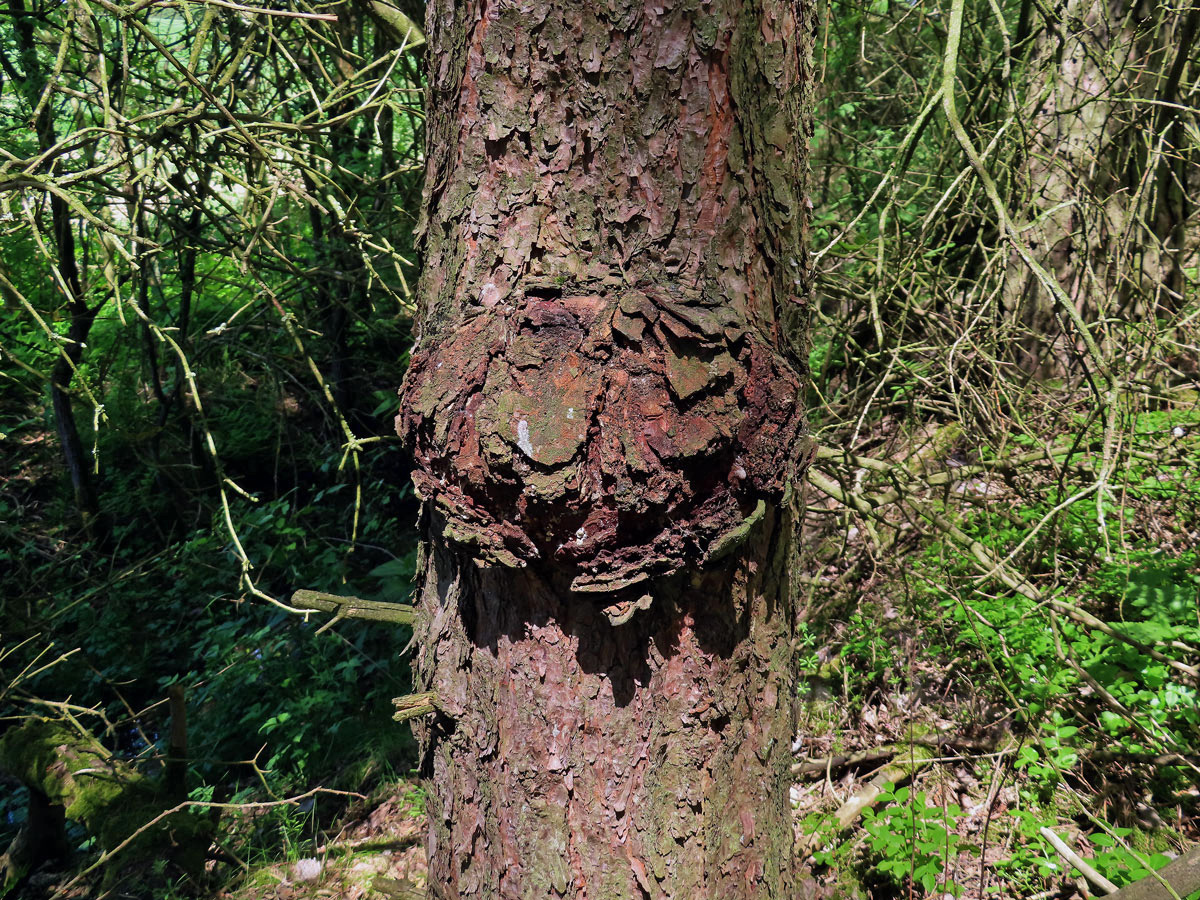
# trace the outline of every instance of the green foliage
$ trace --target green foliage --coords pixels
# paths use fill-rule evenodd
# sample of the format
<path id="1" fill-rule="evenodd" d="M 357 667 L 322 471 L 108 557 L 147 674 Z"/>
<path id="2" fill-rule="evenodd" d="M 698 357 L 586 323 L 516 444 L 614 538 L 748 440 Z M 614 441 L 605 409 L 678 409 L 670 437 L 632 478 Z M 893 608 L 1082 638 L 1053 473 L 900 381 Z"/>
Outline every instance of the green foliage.
<path id="1" fill-rule="evenodd" d="M 963 890 L 950 875 L 960 854 L 977 854 L 978 848 L 960 837 L 957 831 L 963 812 L 957 804 L 938 805 L 931 802 L 926 792 L 888 785 L 877 797 L 874 806 L 864 811 L 862 824 L 863 838 L 859 846 L 866 855 L 857 862 L 865 871 L 900 890 L 912 885 L 927 893 L 938 892 L 959 896 Z M 840 843 L 835 821 L 829 817 L 813 813 L 804 820 L 804 831 L 813 838 L 818 849 L 813 853 L 813 861 L 820 866 L 848 866 L 855 862 L 849 857 L 853 844 Z"/>
<path id="2" fill-rule="evenodd" d="M 167 690 L 186 686 L 191 756 L 187 787 L 194 800 L 263 801 L 321 784 L 350 787 L 412 764 L 411 737 L 391 724 L 389 698 L 408 692 L 407 629 L 290 615 L 264 601 L 302 587 L 396 602 L 409 598 L 416 565 L 415 506 L 390 421 L 411 338 L 413 247 L 424 147 L 420 66 L 365 15 L 342 16 L 337 26 L 207 7 L 148 6 L 134 14 L 89 17 L 72 4 L 44 5 L 31 17 L 2 17 L 0 288 L 0 539 L 4 672 L 25 673 L 0 689 L 5 727 L 62 701 L 119 757 L 157 781 L 167 745 Z M 1144 762 L 1200 745 L 1200 696 L 1179 665 L 1196 665 L 1200 599 L 1200 417 L 1196 410 L 1196 265 L 1182 256 L 1169 284 L 1153 285 L 1151 241 L 1124 234 L 1137 260 L 1102 308 L 1084 309 L 1122 389 L 1111 403 L 1091 392 L 1107 374 L 1075 359 L 1081 336 L 1020 305 L 1006 280 L 1020 269 L 941 114 L 919 117 L 942 73 L 946 5 L 874 0 L 828 3 L 820 23 L 811 236 L 821 257 L 806 392 L 820 440 L 894 467 L 845 466 L 842 485 L 864 497 L 896 492 L 877 519 L 825 508 L 820 558 L 804 572 L 837 574 L 813 589 L 814 607 L 852 599 L 797 635 L 804 674 L 840 693 L 836 716 L 893 699 L 961 692 L 980 705 L 955 711 L 963 726 L 987 703 L 1002 707 L 1015 800 L 994 821 L 1008 854 L 991 868 L 1001 895 L 1029 896 L 1061 882 L 1064 866 L 1038 833 L 1071 817 L 1086 833 L 1095 867 L 1121 885 L 1163 861 L 1143 828 L 1111 827 L 1077 799 L 1122 773 L 1163 813 L 1195 780 L 1187 766 Z M 969 0 L 958 75 L 960 111 L 1022 230 L 1045 214 L 1027 177 L 1028 100 L 1045 86 L 1036 67 L 1039 33 L 1066 37 L 1078 24 L 1041 20 L 1042 6 Z M 961 893 L 950 873 L 971 850 L 957 805 L 935 805 L 920 787 L 887 791 L 855 837 L 836 834 L 829 815 L 808 816 L 820 864 L 852 869 L 858 852 L 890 891 Z M 304 854 L 332 813 L 316 801 L 227 816 L 231 840 L 257 862 Z M 79 350 L 66 387 L 103 515 L 84 526 L 65 471 L 47 384 L 65 349 Z M 1195 146 L 1132 147 L 1120 184 L 1194 183 L 1140 172 L 1138 154 L 1189 164 Z M 1153 206 L 1122 211 L 1131 224 L 1196 202 L 1124 187 Z M 0 844 L 23 819 L 21 791 L 0 796 Z M 1041 599 L 1010 589 L 989 559 L 1030 580 Z M 1082 222 L 1108 222 L 1110 206 L 1068 202 Z M 70 247 L 55 226 L 52 197 L 68 198 Z M 1179 138 L 1138 118 L 1120 134 Z M 161 896 L 187 892 L 160 866 Z M 962 546 L 933 515 L 959 529 L 984 552 Z M 68 262 L 81 270 L 77 297 L 62 279 Z M 979 476 L 926 481 L 967 465 Z M 424 814 L 423 793 L 406 796 L 413 815 Z M 1099 423 L 1111 409 L 1120 413 L 1114 434 Z M 1160 84 L 1162 73 L 1138 70 L 1137 82 Z M 94 313 L 78 346 L 68 335 Z M 50 129 L 29 127 L 40 107 Z M 86 853 L 95 839 L 71 833 Z"/>
<path id="3" fill-rule="evenodd" d="M 1053 818 L 1025 809 L 1018 808 L 1011 811 L 1013 833 L 1018 838 L 1008 855 L 996 863 L 996 870 L 1005 886 L 1019 895 L 1034 893 L 1044 888 L 1046 881 L 1064 876 L 1064 865 L 1062 861 L 1040 834 L 1040 827 L 1054 824 Z"/>
<path id="4" fill-rule="evenodd" d="M 355 790 L 412 765 L 410 729 L 392 724 L 390 698 L 409 691 L 408 629 L 288 614 L 265 601 L 305 588 L 393 601 L 408 600 L 415 568 L 415 508 L 390 421 L 409 346 L 412 228 L 416 220 L 423 141 L 419 66 L 367 18 L 346 29 L 310 29 L 304 19 L 156 8 L 117 17 L 52 4 L 29 16 L 0 17 L 0 141 L 6 150 L 0 178 L 0 470 L 0 555 L 3 671 L 17 680 L 0 679 L 0 732 L 30 715 L 54 715 L 60 702 L 114 754 L 156 785 L 162 782 L 170 724 L 167 691 L 184 687 L 189 739 L 187 789 L 196 800 L 269 801 L 322 785 Z M 226 814 L 224 843 L 294 852 L 345 805 L 323 801 L 300 811 L 284 804 L 245 818 Z M 84 517 L 63 465 L 60 426 L 75 426 L 100 513 Z M 137 889 L 154 896 L 194 894 L 203 886 L 159 865 Z M 51 408 L 48 381 L 66 349 L 76 354 L 66 380 L 70 419 Z M 24 793 L 8 791 L 0 802 L 0 850 L 25 819 Z M 57 227 L 50 183 L 69 206 L 69 241 Z M 71 838 L 87 855 L 100 846 L 72 824 Z M 38 108 L 48 111 L 40 130 L 30 127 Z"/>
<path id="5" fill-rule="evenodd" d="M 1079 732 L 1079 728 L 1066 722 L 1059 710 L 1053 710 L 1048 721 L 1041 721 L 1041 732 L 1034 743 L 1023 744 L 1012 763 L 1014 769 L 1027 775 L 1026 794 L 1046 803 L 1052 801 L 1055 789 L 1065 775 L 1079 763 L 1079 753 L 1071 746 L 1072 740 Z"/>
<path id="6" fill-rule="evenodd" d="M 1150 871 L 1159 869 L 1170 863 L 1170 858 L 1161 853 L 1143 854 L 1134 853 L 1116 842 L 1122 838 L 1130 836 L 1134 830 L 1130 828 L 1112 828 L 1110 832 L 1099 832 L 1087 836 L 1087 841 L 1096 849 L 1091 858 L 1091 864 L 1103 875 L 1118 885 L 1118 887 L 1137 881 L 1149 875 Z M 1147 869 L 1144 863 L 1148 863 L 1151 868 Z"/>
<path id="7" fill-rule="evenodd" d="M 879 808 L 864 811 L 864 827 L 869 847 L 879 860 L 873 867 L 901 887 L 910 880 L 928 893 L 937 890 L 959 896 L 962 888 L 946 876 L 947 871 L 961 851 L 975 849 L 961 842 L 956 832 L 956 825 L 963 812 L 956 804 L 930 805 L 924 791 L 911 792 L 906 786 L 898 789 L 891 787 L 878 797 Z"/>
<path id="8" fill-rule="evenodd" d="M 1034 434 L 1007 435 L 998 448 L 961 441 L 931 453 L 944 426 L 920 422 L 894 440 L 893 458 L 907 461 L 882 475 L 865 468 L 840 472 L 842 485 L 854 483 L 865 498 L 899 490 L 901 499 L 875 520 L 846 516 L 854 531 L 823 538 L 822 553 L 833 547 L 874 575 L 861 596 L 855 568 L 839 562 L 849 601 L 836 620 L 833 667 L 845 677 L 827 682 L 853 711 L 891 700 L 928 703 L 966 733 L 983 725 L 972 712 L 990 705 L 1005 710 L 997 750 L 1006 752 L 1000 784 L 1012 783 L 1015 791 L 989 819 L 988 846 L 1003 843 L 1005 854 L 984 864 L 992 891 L 1007 897 L 1036 894 L 1062 884 L 1071 871 L 1039 832 L 1043 826 L 1062 835 L 1082 831 L 1082 856 L 1118 886 L 1132 883 L 1166 862 L 1162 850 L 1178 846 L 1195 813 L 1177 801 L 1194 793 L 1195 774 L 1184 755 L 1200 743 L 1200 697 L 1186 667 L 1196 665 L 1200 636 L 1200 559 L 1192 538 L 1200 524 L 1200 448 L 1197 409 L 1186 405 L 1155 409 L 1132 401 L 1121 431 L 1122 448 L 1108 488 L 1098 496 L 1093 486 L 1104 435 L 1090 416 L 1072 419 L 1073 435 L 1056 434 L 1054 462 L 1008 466 L 1004 460 L 1045 450 L 1048 442 Z M 898 804 L 892 794 L 851 833 L 837 835 L 830 814 L 810 813 L 805 828 L 818 839 L 817 864 L 843 871 L 855 860 L 848 847 L 866 854 L 861 881 L 885 875 L 892 890 L 938 895 L 960 889 L 943 884 L 957 855 L 979 842 L 978 832 L 955 830 L 955 820 L 942 823 L 940 810 L 915 800 L 920 784 Z M 893 365 L 894 379 L 879 392 L 902 404 L 925 404 L 936 369 L 921 363 Z M 1107 790 L 1156 818 L 1154 826 L 1095 796 Z M 1001 570 L 1021 574 L 1038 588 L 1033 598 L 993 577 Z M 955 713 L 936 698 L 946 693 L 972 696 L 972 705 Z M 833 342 L 820 342 L 813 351 L 814 370 L 824 364 Z M 930 489 L 921 483 L 929 473 L 949 479 Z M 953 680 L 940 680 L 950 659 Z M 810 570 L 825 571 L 826 554 Z M 955 478 L 956 466 L 974 468 Z"/>

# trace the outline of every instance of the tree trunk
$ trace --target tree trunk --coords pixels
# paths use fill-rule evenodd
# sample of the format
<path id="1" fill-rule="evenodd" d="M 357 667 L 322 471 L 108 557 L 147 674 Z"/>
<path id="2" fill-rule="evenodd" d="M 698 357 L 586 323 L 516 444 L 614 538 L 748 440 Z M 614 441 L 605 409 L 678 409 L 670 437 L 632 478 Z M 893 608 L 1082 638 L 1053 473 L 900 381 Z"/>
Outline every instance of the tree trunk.
<path id="1" fill-rule="evenodd" d="M 1018 173 L 1030 224 L 1024 233 L 1030 249 L 1054 275 L 1087 321 L 1115 315 L 1131 321 L 1153 316 L 1155 307 L 1173 308 L 1181 296 L 1186 236 L 1180 230 L 1190 215 L 1185 141 L 1176 108 L 1182 64 L 1193 55 L 1200 5 L 1169 8 L 1114 0 L 1068 0 L 1059 22 L 1051 23 L 1033 42 L 1027 113 L 1026 155 Z M 1025 343 L 1035 356 L 1053 342 L 1055 309 L 1052 300 L 1015 256 L 1005 287 L 1006 305 L 1030 331 Z M 1035 362 L 1035 367 L 1066 368 L 1061 360 Z"/>
<path id="2" fill-rule="evenodd" d="M 404 385 L 398 429 L 415 455 L 427 545 L 418 602 L 419 681 L 437 696 L 438 714 L 419 728 L 430 815 L 430 895 L 435 898 L 790 898 L 794 877 L 788 786 L 795 723 L 794 608 L 786 577 L 793 530 L 787 495 L 809 459 L 795 358 L 809 287 L 804 183 L 811 89 L 811 10 L 788 0 L 579 4 L 542 0 L 517 4 L 436 0 L 427 18 L 430 61 L 421 333 Z"/>

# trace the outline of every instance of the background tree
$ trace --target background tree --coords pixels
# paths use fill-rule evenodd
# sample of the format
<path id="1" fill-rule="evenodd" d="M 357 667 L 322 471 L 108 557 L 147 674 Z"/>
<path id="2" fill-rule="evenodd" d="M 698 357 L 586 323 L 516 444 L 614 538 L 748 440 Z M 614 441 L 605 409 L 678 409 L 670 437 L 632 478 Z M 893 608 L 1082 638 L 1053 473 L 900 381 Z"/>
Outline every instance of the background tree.
<path id="1" fill-rule="evenodd" d="M 146 10 L 83 3 L 7 5 L 0 17 L 0 258 L 3 450 L 3 637 L 5 722 L 66 717 L 54 734 L 75 733 L 84 749 L 101 742 L 123 771 L 157 775 L 168 752 L 168 686 L 184 687 L 191 716 L 189 787 L 237 800 L 279 796 L 314 779 L 341 786 L 405 753 L 409 738 L 387 726 L 388 699 L 408 687 L 407 667 L 380 629 L 356 623 L 331 634 L 268 604 L 298 587 L 341 588 L 381 599 L 403 597 L 412 568 L 411 510 L 403 496 L 370 492 L 371 485 L 405 479 L 405 464 L 382 450 L 395 404 L 393 367 L 407 349 L 411 234 L 420 189 L 419 28 L 394 19 L 385 31 L 358 8 L 259 12 L 204 5 Z M 28 819 L 40 787 L 9 781 L 3 796 L 5 828 Z M 280 807 L 227 846 L 237 856 L 254 833 L 285 834 L 294 813 Z M 132 879 L 160 897 L 163 883 L 144 877 L 148 859 Z M 76 652 L 52 667 L 54 641 Z M 311 738 L 336 733 L 357 751 Z M 348 355 L 360 361 L 351 374 L 332 364 Z M 58 490 L 63 471 L 72 473 L 76 489 Z M 71 422 L 79 439 L 59 438 Z"/>
<path id="2" fill-rule="evenodd" d="M 1179 93 L 1187 61 L 1194 56 L 1200 8 L 1086 2 L 1066 4 L 1060 15 L 1030 27 L 1028 11 L 1018 28 L 1017 43 L 1030 53 L 1030 78 L 1021 103 L 1024 147 L 1014 171 L 1014 186 L 1020 189 L 1014 204 L 1028 222 L 1024 239 L 1089 322 L 1107 316 L 1141 320 L 1158 307 L 1171 308 L 1183 299 L 1185 269 L 1194 264 L 1199 230 L 1190 203 L 1195 191 L 1191 141 L 1186 134 Z M 1005 290 L 1005 301 L 1034 334 L 1054 335 L 1055 305 L 1046 290 L 1021 266 L 1013 265 Z M 1056 365 L 1033 356 L 1031 365 Z"/>

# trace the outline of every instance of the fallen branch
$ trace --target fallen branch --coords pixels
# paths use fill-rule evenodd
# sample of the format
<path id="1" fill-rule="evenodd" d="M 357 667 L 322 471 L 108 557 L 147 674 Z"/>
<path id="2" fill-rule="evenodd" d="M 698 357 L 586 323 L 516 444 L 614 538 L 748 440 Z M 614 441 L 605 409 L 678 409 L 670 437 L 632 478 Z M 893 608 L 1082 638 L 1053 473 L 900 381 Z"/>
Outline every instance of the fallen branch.
<path id="1" fill-rule="evenodd" d="M 793 776 L 818 774 L 888 760 L 908 751 L 912 745 L 938 751 L 948 748 L 960 752 L 970 752 L 982 754 L 1009 754 L 1016 751 L 1014 746 L 1002 748 L 1000 740 L 974 740 L 949 736 L 927 739 L 914 739 L 904 744 L 889 744 L 867 749 L 854 753 L 834 755 L 826 758 L 800 760 L 792 766 Z"/>
<path id="2" fill-rule="evenodd" d="M 889 760 L 895 756 L 898 751 L 894 745 L 885 745 L 849 754 L 839 754 L 819 759 L 806 759 L 792 765 L 792 776 L 818 775 L 833 771 Z"/>
<path id="3" fill-rule="evenodd" d="M 380 875 L 375 878 L 371 885 L 372 890 L 381 894 L 390 900 L 422 900 L 426 896 L 425 892 L 415 889 L 407 879 L 399 880 Z"/>
<path id="4" fill-rule="evenodd" d="M 149 816 L 157 824 L 167 816 L 160 812 L 169 798 L 162 785 L 115 756 L 78 723 L 27 718 L 23 724 L 6 732 L 0 740 L 0 770 L 28 788 L 30 810 L 29 819 L 0 859 L 0 885 L 19 879 L 47 858 L 68 847 L 64 823 L 69 819 L 84 827 L 104 852 L 101 858 L 107 860 L 140 836 L 140 853 L 170 860 L 192 875 L 203 871 L 204 852 L 212 840 L 212 822 L 197 816 L 179 815 L 152 833 L 138 824 Z"/>
<path id="5" fill-rule="evenodd" d="M 1077 870 L 1094 886 L 1107 895 L 1116 894 L 1118 887 L 1098 872 L 1070 848 L 1066 843 L 1047 827 L 1043 826 L 1039 830 L 1042 836 L 1051 844 L 1062 859 Z"/>
<path id="6" fill-rule="evenodd" d="M 396 838 L 385 838 L 373 837 L 360 840 L 340 843 L 329 843 L 316 848 L 314 855 L 320 857 L 332 857 L 347 856 L 358 853 L 375 853 L 385 851 L 402 851 L 423 841 L 424 837 L 422 831 L 416 831 L 412 835 Z"/>
<path id="7" fill-rule="evenodd" d="M 847 831 L 862 815 L 866 810 L 872 808 L 889 786 L 898 787 L 910 781 L 919 770 L 932 762 L 934 754 L 914 741 L 899 750 L 897 755 L 904 754 L 905 758 L 901 761 L 894 762 L 883 769 L 853 796 L 843 803 L 833 815 L 839 832 Z M 806 856 L 816 849 L 816 842 L 821 839 L 819 831 L 799 838 L 797 849 L 801 856 Z"/>
<path id="8" fill-rule="evenodd" d="M 792 771 L 793 776 L 815 775 L 889 760 L 906 750 L 908 744 L 886 744 L 852 753 L 837 754 L 826 757 L 802 759 L 793 764 Z M 1156 766 L 1200 766 L 1200 754 L 1164 753 L 1155 754 L 1125 749 L 1097 750 L 1093 744 L 1086 744 L 1074 748 L 1081 758 L 1091 762 L 1119 762 Z M 1014 745 L 1003 746 L 1002 740 L 971 740 L 951 736 L 931 739 L 914 739 L 910 744 L 939 751 L 947 749 L 962 753 L 974 753 L 982 756 L 1009 755 L 1017 750 Z"/>

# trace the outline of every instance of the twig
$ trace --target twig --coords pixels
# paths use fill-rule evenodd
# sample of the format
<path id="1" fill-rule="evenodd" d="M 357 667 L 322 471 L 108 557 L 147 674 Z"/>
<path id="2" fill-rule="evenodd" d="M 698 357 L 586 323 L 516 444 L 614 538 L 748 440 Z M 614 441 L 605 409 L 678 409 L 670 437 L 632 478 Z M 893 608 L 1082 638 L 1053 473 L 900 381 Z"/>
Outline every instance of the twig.
<path id="1" fill-rule="evenodd" d="M 998 740 L 980 741 L 958 738 L 952 736 L 932 739 L 917 739 L 898 745 L 888 744 L 849 754 L 841 754 L 819 759 L 801 760 L 792 766 L 792 775 L 805 775 L 818 774 L 830 769 L 842 769 L 893 758 L 913 745 L 932 749 L 949 748 L 957 750 L 973 751 L 983 756 L 999 754 L 1006 755 L 1015 752 L 1015 748 L 1001 748 Z M 962 759 L 961 755 L 952 759 Z M 928 762 L 936 761 L 930 758 Z"/>
<path id="2" fill-rule="evenodd" d="M 209 5 L 245 13 L 266 15 L 270 16 L 334 22 L 338 21 L 337 15 L 333 14 L 300 12 L 291 10 L 271 9 L 246 6 L 224 0 L 188 0 L 186 1 L 205 5 Z"/>
<path id="3" fill-rule="evenodd" d="M 394 721 L 401 722 L 433 713 L 439 709 L 437 695 L 433 692 L 424 692 L 407 695 L 393 700 L 396 711 L 393 716 Z"/>
<path id="4" fill-rule="evenodd" d="M 171 816 L 191 808 L 229 810 L 264 809 L 285 806 L 294 806 L 306 799 L 321 794 L 349 797 L 365 801 L 366 796 L 360 793 L 317 787 L 303 793 L 279 800 L 238 803 L 207 801 L 183 801 L 157 815 L 137 829 L 121 842 L 103 853 L 89 865 L 64 884 L 57 887 L 50 900 L 71 896 L 71 891 L 84 877 L 98 869 L 131 844 L 143 833 Z"/>
<path id="5" fill-rule="evenodd" d="M 1074 867 L 1093 885 L 1106 894 L 1114 894 L 1118 891 L 1118 887 L 1098 872 L 1073 851 L 1066 843 L 1047 827 L 1043 826 L 1038 830 L 1065 861 Z"/>
<path id="6" fill-rule="evenodd" d="M 873 807 L 888 786 L 900 786 L 910 781 L 919 770 L 933 761 L 932 754 L 922 748 L 919 754 L 915 743 L 902 749 L 901 752 L 907 751 L 907 758 L 893 763 L 885 767 L 860 790 L 846 801 L 834 812 L 833 817 L 840 832 L 849 829 L 866 810 Z M 814 850 L 820 833 L 815 832 L 798 839 L 797 850 L 801 856 L 806 856 Z"/>

